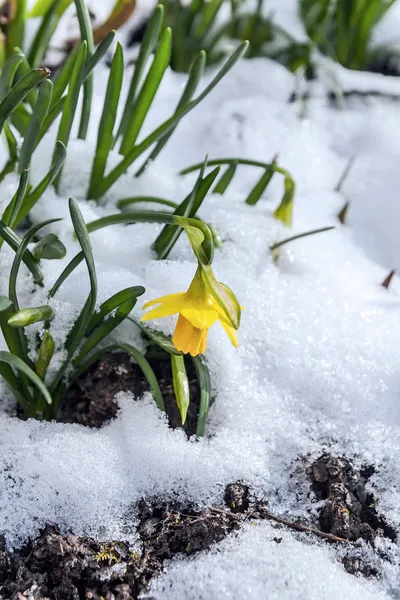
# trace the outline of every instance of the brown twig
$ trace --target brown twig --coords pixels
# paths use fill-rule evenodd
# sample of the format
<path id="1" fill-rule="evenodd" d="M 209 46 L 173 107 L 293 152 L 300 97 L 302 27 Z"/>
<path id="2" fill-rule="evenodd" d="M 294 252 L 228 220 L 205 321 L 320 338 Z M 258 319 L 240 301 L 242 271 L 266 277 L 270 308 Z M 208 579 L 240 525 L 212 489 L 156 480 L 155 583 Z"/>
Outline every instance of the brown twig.
<path id="1" fill-rule="evenodd" d="M 381 286 L 387 289 L 388 289 L 393 278 L 396 273 L 396 270 L 394 269 L 390 271 L 390 272 L 385 278 L 381 284 Z"/>
<path id="2" fill-rule="evenodd" d="M 134 12 L 136 7 L 136 0 L 128 0 L 117 13 L 111 14 L 105 22 L 93 31 L 95 45 L 99 44 L 107 35 L 111 30 L 117 30 L 123 26 Z"/>
<path id="3" fill-rule="evenodd" d="M 321 538 L 331 541 L 343 543 L 349 541 L 344 538 L 339 537 L 332 534 L 326 533 L 311 527 L 294 522 L 275 516 L 263 509 L 261 509 L 254 513 L 251 512 L 246 515 L 249 518 L 256 516 L 261 519 L 265 519 L 273 521 L 296 530 L 302 532 L 311 533 Z M 211 507 L 209 507 L 209 510 L 231 516 L 242 518 L 244 514 L 236 514 L 229 511 Z"/>

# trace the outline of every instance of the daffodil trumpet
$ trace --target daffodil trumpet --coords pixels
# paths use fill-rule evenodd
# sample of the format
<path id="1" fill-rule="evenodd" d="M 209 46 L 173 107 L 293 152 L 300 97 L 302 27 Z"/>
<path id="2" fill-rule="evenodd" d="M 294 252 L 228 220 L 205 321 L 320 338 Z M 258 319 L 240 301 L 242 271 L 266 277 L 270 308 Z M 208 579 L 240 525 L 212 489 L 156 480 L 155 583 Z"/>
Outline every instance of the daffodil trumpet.
<path id="1" fill-rule="evenodd" d="M 210 266 L 204 267 L 199 263 L 194 277 L 187 291 L 168 295 L 148 302 L 143 306 L 143 310 L 151 309 L 142 317 L 143 321 L 165 317 L 178 314 L 178 319 L 172 340 L 177 350 L 194 356 L 205 353 L 208 333 L 210 327 L 219 321 L 234 346 L 238 347 L 237 331 L 240 321 L 240 307 L 233 293 L 230 289 L 216 280 Z"/>

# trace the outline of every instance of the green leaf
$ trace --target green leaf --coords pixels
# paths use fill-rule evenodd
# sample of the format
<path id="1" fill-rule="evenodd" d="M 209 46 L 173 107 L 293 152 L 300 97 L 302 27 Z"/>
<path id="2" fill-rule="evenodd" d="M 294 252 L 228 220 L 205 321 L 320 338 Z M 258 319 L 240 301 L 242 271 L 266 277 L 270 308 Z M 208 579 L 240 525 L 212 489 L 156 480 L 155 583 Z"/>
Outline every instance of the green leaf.
<path id="1" fill-rule="evenodd" d="M 113 59 L 110 71 L 103 109 L 98 130 L 97 144 L 91 174 L 88 196 L 89 198 L 97 183 L 103 179 L 109 154 L 112 147 L 113 139 L 113 134 L 121 90 L 124 71 L 123 49 L 120 43 L 118 43 Z"/>
<path id="2" fill-rule="evenodd" d="M 295 240 L 310 236 L 316 234 L 328 231 L 335 229 L 335 226 L 330 226 L 317 229 L 294 235 L 279 242 L 273 244 L 269 247 L 272 253 L 284 245 Z"/>
<path id="3" fill-rule="evenodd" d="M 6 41 L 7 54 L 11 55 L 15 47 L 22 47 L 24 38 L 25 24 L 27 16 L 27 0 L 13 0 L 10 4 L 8 17 Z"/>
<path id="4" fill-rule="evenodd" d="M 86 42 L 83 42 L 78 53 L 73 69 L 63 112 L 57 135 L 57 140 L 62 142 L 67 149 L 79 97 L 80 90 L 83 80 L 83 71 L 85 66 L 87 50 L 87 46 Z M 55 187 L 58 189 L 62 171 L 62 166 L 55 179 Z M 56 150 L 54 151 L 53 161 L 55 160 Z"/>
<path id="5" fill-rule="evenodd" d="M 211 381 L 209 371 L 204 361 L 199 355 L 195 357 L 191 357 L 193 363 L 196 371 L 200 393 L 200 405 L 196 430 L 196 436 L 201 437 L 205 436 L 205 431 L 210 404 L 211 394 Z"/>
<path id="6" fill-rule="evenodd" d="M 206 62 L 206 53 L 202 50 L 195 58 L 190 68 L 187 82 L 180 99 L 175 110 L 177 112 L 188 104 L 191 100 L 203 75 Z M 136 174 L 138 178 L 145 170 L 148 164 L 153 162 L 165 146 L 175 130 L 176 128 L 171 129 L 168 134 L 161 138 L 148 158 Z"/>
<path id="7" fill-rule="evenodd" d="M 27 356 L 25 356 L 21 343 L 20 337 L 18 332 L 10 326 L 8 322 L 10 318 L 15 312 L 15 307 L 9 298 L 5 296 L 0 296 L 0 325 L 3 336 L 9 350 L 13 354 L 19 357 L 23 360 L 27 361 Z"/>
<path id="8" fill-rule="evenodd" d="M 137 99 L 134 103 L 132 110 L 132 114 L 121 144 L 120 153 L 126 156 L 130 149 L 134 146 L 141 129 L 146 116 L 155 96 L 165 72 L 170 62 L 172 37 L 171 29 L 167 27 L 162 36 L 160 42 L 149 71 Z"/>
<path id="9" fill-rule="evenodd" d="M 219 180 L 214 189 L 212 193 L 223 195 L 229 186 L 236 172 L 238 164 L 236 160 L 234 163 L 230 164 Z"/>
<path id="10" fill-rule="evenodd" d="M 14 48 L 14 51 L 22 57 L 22 60 L 18 69 L 14 83 L 16 83 L 25 75 L 29 73 L 32 69 L 33 65 L 30 64 L 22 50 L 19 48 Z M 32 109 L 36 103 L 37 99 L 37 89 L 33 88 L 26 97 L 26 101 Z M 24 109 L 25 111 L 25 105 L 20 105 L 17 110 Z M 27 110 L 26 113 L 29 117 L 29 113 Z M 15 111 L 13 116 L 16 115 Z"/>
<path id="11" fill-rule="evenodd" d="M 37 243 L 32 252 L 33 255 L 36 260 L 39 261 L 43 259 L 52 260 L 58 260 L 64 258 L 66 255 L 67 251 L 64 245 L 56 234 L 50 233 L 45 236 Z"/>
<path id="12" fill-rule="evenodd" d="M 190 403 L 190 388 L 184 361 L 184 356 L 170 354 L 173 380 L 173 385 L 175 394 L 176 402 L 180 412 L 182 423 L 183 425 L 186 420 L 188 408 Z"/>
<path id="13" fill-rule="evenodd" d="M 21 174 L 18 189 L 16 193 L 10 203 L 7 207 L 4 213 L 3 218 L 3 224 L 11 228 L 13 228 L 15 224 L 17 216 L 21 206 L 27 190 L 29 175 L 29 170 L 24 170 Z"/>
<path id="14" fill-rule="evenodd" d="M 54 341 L 51 335 L 48 330 L 45 330 L 43 338 L 40 346 L 38 355 L 36 363 L 36 372 L 40 379 L 44 381 L 50 364 L 54 354 Z"/>
<path id="15" fill-rule="evenodd" d="M 28 194 L 25 198 L 17 216 L 15 223 L 16 226 L 25 218 L 33 207 L 42 196 L 48 187 L 53 182 L 60 170 L 66 158 L 66 149 L 63 143 L 57 140 L 53 163 L 49 171 L 43 179 L 33 191 Z"/>
<path id="16" fill-rule="evenodd" d="M 37 102 L 33 110 L 32 116 L 21 148 L 19 162 L 19 172 L 21 173 L 29 167 L 32 155 L 36 146 L 37 140 L 41 127 L 46 116 L 50 105 L 53 85 L 50 80 L 46 80 L 40 85 Z"/>
<path id="17" fill-rule="evenodd" d="M 246 51 L 248 46 L 248 42 L 243 42 L 236 50 L 226 62 L 211 82 L 198 97 L 193 100 L 161 125 L 148 136 L 138 145 L 132 148 L 121 162 L 111 171 L 98 188 L 92 199 L 97 199 L 104 195 L 107 191 L 142 153 L 149 147 L 165 135 L 178 124 L 180 120 L 201 102 L 212 90 L 230 70 Z"/>
<path id="18" fill-rule="evenodd" d="M 43 80 L 49 77 L 50 71 L 44 67 L 39 69 L 34 69 L 20 79 L 16 85 L 11 88 L 0 104 L 0 131 L 2 130 L 7 119 L 16 108 L 24 99 L 31 90 Z"/>
<path id="19" fill-rule="evenodd" d="M 182 353 L 176 349 L 170 337 L 166 335 L 160 331 L 152 328 L 138 318 L 134 316 L 128 316 L 127 318 L 138 327 L 139 327 L 144 334 L 153 342 L 170 354 L 181 355 Z"/>
<path id="20" fill-rule="evenodd" d="M 50 224 L 60 221 L 62 219 L 50 219 L 31 227 L 22 239 L 16 251 L 16 252 L 11 269 L 9 279 L 9 297 L 18 312 L 19 309 L 16 288 L 17 280 L 19 269 L 24 256 L 27 250 L 28 245 L 39 230 Z"/>
<path id="21" fill-rule="evenodd" d="M 139 203 L 153 203 L 168 206 L 172 208 L 177 208 L 178 204 L 174 202 L 161 198 L 150 196 L 137 196 L 135 197 L 123 198 L 117 202 L 117 207 L 121 209 L 132 204 Z"/>
<path id="22" fill-rule="evenodd" d="M 91 57 L 94 52 L 94 45 L 93 32 L 88 8 L 86 4 L 85 0 L 74 0 L 81 34 L 81 40 L 87 42 L 87 56 Z M 78 136 L 81 139 L 86 139 L 90 118 L 91 110 L 91 106 L 93 98 L 93 76 L 91 73 L 86 79 L 84 83 L 84 90 L 82 106 L 82 112 Z"/>
<path id="23" fill-rule="evenodd" d="M 42 306 L 29 308 L 20 310 L 12 315 L 8 320 L 8 326 L 15 328 L 23 328 L 35 323 L 45 321 L 50 321 L 54 318 L 55 314 L 53 309 L 47 305 Z"/>
<path id="24" fill-rule="evenodd" d="M 274 164 L 265 169 L 265 171 L 259 180 L 250 192 L 246 199 L 246 203 L 252 206 L 256 205 L 268 186 L 275 172 Z"/>
<path id="25" fill-rule="evenodd" d="M 107 316 L 120 306 L 127 302 L 135 300 L 135 303 L 138 297 L 144 294 L 145 290 L 142 286 L 133 286 L 120 291 L 111 297 L 101 305 L 99 311 L 96 311 L 89 324 L 87 330 L 87 336 L 104 321 Z"/>
<path id="26" fill-rule="evenodd" d="M 150 389 L 158 407 L 161 411 L 165 412 L 165 407 L 161 391 L 156 377 L 149 363 L 142 353 L 132 346 L 124 343 L 117 344 L 114 344 L 100 350 L 96 353 L 90 356 L 74 373 L 72 381 L 76 381 L 91 365 L 102 357 L 111 352 L 118 350 L 122 350 L 128 353 L 133 358 L 140 368 L 148 381 Z"/>
<path id="27" fill-rule="evenodd" d="M 213 184 L 219 172 L 219 167 L 213 170 L 207 177 L 203 178 L 204 171 L 207 165 L 207 161 L 205 161 L 202 169 L 192 191 L 174 211 L 174 216 L 181 216 L 185 218 L 194 218 L 208 192 Z M 177 228 L 173 226 L 165 226 L 155 241 L 153 246 L 157 254 L 158 259 L 166 259 L 182 233 L 182 228 Z M 213 260 L 210 253 L 209 260 Z"/>
<path id="28" fill-rule="evenodd" d="M 34 279 L 37 284 L 43 287 L 43 276 L 37 263 L 33 256 L 29 250 L 25 250 L 22 259 L 32 274 Z M 17 234 L 13 230 L 6 226 L 0 220 L 0 236 L 16 253 L 21 244 L 21 240 Z"/>
<path id="29" fill-rule="evenodd" d="M 133 105 L 136 98 L 139 86 L 141 80 L 150 57 L 157 44 L 164 17 L 164 6 L 158 5 L 149 21 L 141 44 L 138 58 L 136 62 L 125 106 L 120 125 L 118 129 L 115 141 L 122 135 L 124 135 L 132 118 Z"/>
<path id="30" fill-rule="evenodd" d="M 38 390 L 45 399 L 48 404 L 52 404 L 52 399 L 50 394 L 48 390 L 36 373 L 22 360 L 18 357 L 8 352 L 0 351 L 0 362 L 7 364 L 21 372 Z"/>
<path id="31" fill-rule="evenodd" d="M 68 277 L 79 265 L 84 259 L 84 253 L 81 251 L 75 256 L 65 268 L 61 274 L 58 278 L 49 292 L 49 297 L 54 297 L 54 296 L 61 286 L 62 284 Z"/>
<path id="32" fill-rule="evenodd" d="M 29 63 L 34 67 L 40 66 L 50 45 L 50 41 L 56 29 L 60 18 L 58 12 L 62 0 L 53 0 L 43 16 L 42 21 L 32 42 L 29 53 L 28 58 Z"/>
<path id="33" fill-rule="evenodd" d="M 201 270 L 201 275 L 204 283 L 207 289 L 214 299 L 224 311 L 226 316 L 236 330 L 239 329 L 241 316 L 241 309 L 240 304 L 235 295 L 229 287 L 222 283 L 217 281 L 210 265 L 206 266 L 203 266 Z"/>
<path id="34" fill-rule="evenodd" d="M 10 57 L 6 62 L 3 67 L 1 71 L 0 80 L 0 102 L 10 90 L 16 73 L 24 57 L 19 53 L 13 53 Z"/>

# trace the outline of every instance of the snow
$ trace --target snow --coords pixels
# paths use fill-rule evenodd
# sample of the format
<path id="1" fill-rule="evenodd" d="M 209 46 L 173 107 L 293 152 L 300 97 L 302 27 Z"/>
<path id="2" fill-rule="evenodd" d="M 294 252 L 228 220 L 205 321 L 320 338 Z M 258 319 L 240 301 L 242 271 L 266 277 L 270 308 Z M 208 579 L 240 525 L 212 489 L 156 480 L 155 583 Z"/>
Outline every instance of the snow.
<path id="1" fill-rule="evenodd" d="M 267 598 L 273 600 L 307 598 L 307 600 L 335 600 L 342 597 L 354 600 L 382 600 L 386 598 L 375 583 L 366 584 L 347 574 L 340 573 L 340 567 L 332 562 L 332 554 L 326 545 L 317 544 L 311 545 L 308 540 L 267 524 L 254 524 L 247 524 L 243 531 L 237 536 L 225 540 L 208 554 L 197 556 L 193 560 L 175 561 L 168 573 L 150 586 L 149 594 L 142 594 L 143 600 L 150 598 L 157 600 L 174 600 L 178 598 L 185 600 L 196 598 L 200 600 L 252 600 L 256 598 Z"/>
<path id="2" fill-rule="evenodd" d="M 283 181 L 278 175 L 256 208 L 245 205 L 244 198 L 261 172 L 241 166 L 226 195 L 210 195 L 202 205 L 201 216 L 215 227 L 224 241 L 214 260 L 215 275 L 235 291 L 244 307 L 238 351 L 232 347 L 219 326 L 211 329 L 206 357 L 216 395 L 205 439 L 188 441 L 181 431 L 171 431 L 148 394 L 137 403 L 128 393 L 117 396 L 121 409 L 117 419 L 99 431 L 80 426 L 17 420 L 6 411 L 0 414 L 0 529 L 12 547 L 37 534 L 45 523 L 55 523 L 63 530 L 110 540 L 122 537 L 137 541 L 132 512 L 139 498 L 155 496 L 189 501 L 204 506 L 221 503 L 225 484 L 240 480 L 269 501 L 271 511 L 289 518 L 309 517 L 308 483 L 297 471 L 300 459 L 317 457 L 327 448 L 360 464 L 376 466 L 370 487 L 386 520 L 398 530 L 400 521 L 400 370 L 396 350 L 400 333 L 400 284 L 396 277 L 388 291 L 378 285 L 392 268 L 400 268 L 398 173 L 400 140 L 397 106 L 386 99 L 352 100 L 342 111 L 329 106 L 324 78 L 312 87 L 305 118 L 300 118 L 302 106 L 288 102 L 297 80 L 281 66 L 265 59 L 242 61 L 200 106 L 185 118 L 159 158 L 138 181 L 133 176 L 141 160 L 108 192 L 104 207 L 85 200 L 96 135 L 96 124 L 101 114 L 107 71 L 103 64 L 95 78 L 96 100 L 89 140 L 70 142 L 60 197 L 50 188 L 31 213 L 34 222 L 61 216 L 64 220 L 48 228 L 59 235 L 69 251 L 64 260 L 43 262 L 46 289 L 34 292 L 30 275 L 23 266 L 18 289 L 22 307 L 42 304 L 52 283 L 79 247 L 73 237 L 66 198 L 74 196 L 87 222 L 116 211 L 115 200 L 145 193 L 180 202 L 190 189 L 196 175 L 179 177 L 179 170 L 208 156 L 249 158 L 268 161 L 278 152 L 280 165 L 289 170 L 297 183 L 293 233 L 334 224 L 336 230 L 294 242 L 284 247 L 277 265 L 270 256 L 269 245 L 290 235 L 271 215 L 281 199 Z M 374 583 L 348 575 L 338 561 L 341 550 L 268 524 L 248 525 L 236 536 L 229 537 L 210 552 L 176 560 L 151 590 L 152 597 L 168 600 L 294 598 L 399 598 L 398 546 L 382 543 L 382 554 L 390 552 L 392 563 L 377 557 L 383 577 Z M 141 224 L 104 229 L 91 236 L 99 281 L 99 304 L 118 290 L 134 284 L 147 288 L 134 310 L 138 316 L 146 300 L 188 288 L 196 266 L 187 240 L 182 236 L 167 261 L 156 261 L 150 247 L 162 226 Z M 60 364 L 63 339 L 89 292 L 84 264 L 62 286 L 53 302 L 57 315 L 52 325 L 57 350 L 55 365 Z M 186 77 L 168 71 L 140 136 L 144 136 L 172 113 Z M 347 89 L 400 90 L 399 81 L 377 75 L 352 73 L 337 67 L 335 72 Z M 57 129 L 40 144 L 32 165 L 33 183 L 39 181 L 48 168 Z M 5 246 L 0 251 L 0 294 L 6 294 L 13 252 Z M 133 324 L 120 326 L 118 336 L 142 349 L 144 343 Z M 9 175 L 0 186 L 1 203 L 11 197 L 17 186 L 16 175 Z M 341 192 L 333 191 L 351 156 L 357 157 Z M 347 225 L 341 227 L 336 217 L 346 200 L 350 202 Z M 153 324 L 169 334 L 174 330 L 173 317 Z M 1 381 L 0 394 L 6 407 L 11 399 Z M 125 94 L 130 78 L 124 78 Z"/>

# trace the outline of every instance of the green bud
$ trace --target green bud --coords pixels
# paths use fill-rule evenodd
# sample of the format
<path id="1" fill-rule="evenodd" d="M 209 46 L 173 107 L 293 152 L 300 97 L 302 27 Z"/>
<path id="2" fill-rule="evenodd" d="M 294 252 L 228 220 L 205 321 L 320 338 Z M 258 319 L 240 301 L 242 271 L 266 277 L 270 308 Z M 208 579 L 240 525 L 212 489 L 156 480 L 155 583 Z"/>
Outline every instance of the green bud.
<path id="1" fill-rule="evenodd" d="M 53 309 L 50 306 L 46 305 L 32 308 L 23 309 L 19 311 L 13 315 L 8 319 L 8 325 L 12 327 L 25 327 L 37 322 L 44 321 L 50 321 L 54 318 L 55 314 Z"/>
<path id="2" fill-rule="evenodd" d="M 64 258 L 66 254 L 66 249 L 64 245 L 60 240 L 56 234 L 50 233 L 42 238 L 36 245 L 33 250 L 32 253 L 35 259 L 38 261 L 42 259 L 46 259 L 51 260 Z"/>
<path id="3" fill-rule="evenodd" d="M 285 177 L 284 188 L 285 188 L 284 195 L 280 204 L 274 213 L 274 217 L 279 220 L 288 227 L 292 226 L 293 215 L 293 211 L 295 188 L 295 184 L 291 177 L 287 176 Z"/>
<path id="4" fill-rule="evenodd" d="M 190 388 L 184 361 L 184 357 L 171 354 L 171 363 L 173 379 L 173 385 L 177 404 L 181 416 L 182 424 L 184 424 L 186 420 L 188 408 L 190 403 Z"/>
<path id="5" fill-rule="evenodd" d="M 36 364 L 36 372 L 39 377 L 44 380 L 50 363 L 54 354 L 54 341 L 51 335 L 48 330 L 46 330 L 40 347 L 38 356 Z"/>

